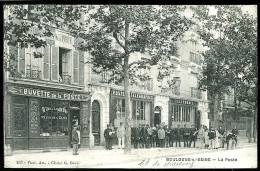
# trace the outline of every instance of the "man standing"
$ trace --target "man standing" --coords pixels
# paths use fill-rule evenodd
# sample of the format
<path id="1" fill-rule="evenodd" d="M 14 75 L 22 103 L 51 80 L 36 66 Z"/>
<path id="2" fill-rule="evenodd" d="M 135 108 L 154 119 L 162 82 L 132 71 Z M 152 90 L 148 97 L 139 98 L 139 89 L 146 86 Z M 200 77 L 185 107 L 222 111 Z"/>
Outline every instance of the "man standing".
<path id="1" fill-rule="evenodd" d="M 177 146 L 177 142 L 179 142 L 179 147 L 181 147 L 180 141 L 181 137 L 181 132 L 180 125 L 178 125 L 176 131 L 175 129 L 176 143 L 176 148 Z"/>
<path id="2" fill-rule="evenodd" d="M 209 139 L 209 149 L 215 149 L 215 143 L 216 133 L 213 126 L 212 125 L 208 133 Z"/>
<path id="3" fill-rule="evenodd" d="M 175 138 L 175 132 L 172 124 L 170 131 L 169 144 L 170 147 L 173 147 L 173 145 Z"/>
<path id="4" fill-rule="evenodd" d="M 234 137 L 235 143 L 235 148 L 237 146 L 238 140 L 237 135 L 238 137 L 238 131 L 235 125 L 233 125 L 232 133 Z"/>
<path id="5" fill-rule="evenodd" d="M 163 148 L 165 144 L 164 143 L 165 135 L 165 131 L 162 127 L 161 125 L 158 131 L 158 135 L 160 147 L 162 147 Z"/>
<path id="6" fill-rule="evenodd" d="M 139 145 L 140 137 L 140 128 L 139 130 L 138 125 L 135 129 L 134 127 L 134 132 L 133 136 L 134 142 L 134 148 L 136 148 L 137 149 Z"/>
<path id="7" fill-rule="evenodd" d="M 111 137 L 112 133 L 112 129 L 111 129 L 109 124 L 108 123 L 107 127 L 104 132 L 104 135 L 106 143 L 106 150 L 111 150 L 112 148 L 111 140 L 113 139 Z"/>
<path id="8" fill-rule="evenodd" d="M 205 134 L 205 132 L 202 124 L 200 128 L 198 131 L 197 137 L 198 145 L 199 148 L 203 148 Z"/>
<path id="9" fill-rule="evenodd" d="M 120 127 L 118 127 L 117 131 L 118 143 L 119 149 L 122 148 L 124 149 L 124 145 L 125 133 L 125 127 L 124 129 L 123 124 L 124 123 L 120 122 Z"/>
<path id="10" fill-rule="evenodd" d="M 168 149 L 169 148 L 170 138 L 170 130 L 167 126 L 166 124 L 164 128 L 165 128 L 165 145 Z"/>
<path id="11" fill-rule="evenodd" d="M 76 126 L 73 126 L 72 135 L 72 139 L 71 143 L 73 146 L 73 155 L 78 155 L 77 150 L 78 152 L 79 135 L 78 137 L 77 128 Z"/>
<path id="12" fill-rule="evenodd" d="M 186 127 L 186 123 L 184 126 L 183 133 L 184 147 L 188 147 L 188 139 L 190 135 L 189 131 Z"/>
<path id="13" fill-rule="evenodd" d="M 149 148 L 153 146 L 152 139 L 153 137 L 152 136 L 153 130 L 151 126 L 150 128 L 148 124 L 147 127 L 148 125 L 147 131 L 149 136 L 148 141 L 148 148 Z"/>
<path id="14" fill-rule="evenodd" d="M 194 126 L 193 124 L 191 127 L 189 138 L 190 141 L 189 146 L 190 148 L 193 141 L 194 143 L 194 149 L 195 147 L 196 138 Z"/>

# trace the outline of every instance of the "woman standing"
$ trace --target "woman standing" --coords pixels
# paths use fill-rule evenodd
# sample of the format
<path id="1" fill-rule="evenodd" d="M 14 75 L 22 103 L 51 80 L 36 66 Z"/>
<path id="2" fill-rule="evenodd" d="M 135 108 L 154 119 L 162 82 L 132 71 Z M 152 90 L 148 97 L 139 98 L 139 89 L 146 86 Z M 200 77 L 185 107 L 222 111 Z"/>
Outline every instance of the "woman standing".
<path id="1" fill-rule="evenodd" d="M 220 134 L 221 133 L 219 133 L 217 128 L 215 128 L 216 137 L 215 140 L 215 149 L 218 149 L 220 146 L 219 140 Z"/>
<path id="2" fill-rule="evenodd" d="M 209 142 L 208 129 L 209 128 L 205 127 L 205 148 L 208 149 L 209 147 Z"/>

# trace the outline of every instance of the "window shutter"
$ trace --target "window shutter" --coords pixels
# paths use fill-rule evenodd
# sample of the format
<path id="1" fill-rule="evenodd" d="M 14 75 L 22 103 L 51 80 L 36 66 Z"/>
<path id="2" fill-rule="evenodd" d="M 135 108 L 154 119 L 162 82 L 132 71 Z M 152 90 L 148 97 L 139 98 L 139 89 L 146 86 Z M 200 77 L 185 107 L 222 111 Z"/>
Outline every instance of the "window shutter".
<path id="1" fill-rule="evenodd" d="M 80 85 L 84 85 L 84 65 L 85 67 L 84 60 L 84 53 L 85 52 L 81 51 L 79 53 L 79 83 Z"/>
<path id="2" fill-rule="evenodd" d="M 78 51 L 74 51 L 73 54 L 73 83 L 78 84 L 79 80 L 79 70 L 78 66 L 79 62 L 79 55 Z"/>
<path id="3" fill-rule="evenodd" d="M 58 76 L 59 68 L 58 64 L 59 66 L 59 47 L 57 46 L 52 46 L 51 49 L 52 49 L 51 53 L 52 51 L 51 66 L 51 79 L 54 81 L 58 81 Z"/>
<path id="4" fill-rule="evenodd" d="M 25 75 L 25 50 L 26 49 L 22 48 L 19 47 L 18 64 L 19 68 L 18 66 L 20 74 L 23 76 Z"/>
<path id="5" fill-rule="evenodd" d="M 44 49 L 43 69 L 43 79 L 45 79 L 49 80 L 50 78 L 50 46 L 51 45 L 47 44 Z"/>
<path id="6" fill-rule="evenodd" d="M 15 58 L 13 60 L 13 57 L 11 61 L 10 59 L 10 65 L 13 66 L 15 67 L 13 68 L 17 68 L 18 66 L 17 62 L 18 60 L 18 47 L 16 46 L 9 46 L 9 55 L 11 55 Z"/>

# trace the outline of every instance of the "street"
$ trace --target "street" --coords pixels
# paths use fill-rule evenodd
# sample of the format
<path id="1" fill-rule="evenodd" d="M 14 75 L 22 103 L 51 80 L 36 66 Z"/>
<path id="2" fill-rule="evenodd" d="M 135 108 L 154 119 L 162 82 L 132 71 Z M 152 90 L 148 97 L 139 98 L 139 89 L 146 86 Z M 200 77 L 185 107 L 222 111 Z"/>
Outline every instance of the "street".
<path id="1" fill-rule="evenodd" d="M 132 149 L 131 155 L 125 155 L 123 149 L 118 149 L 115 145 L 113 150 L 106 150 L 102 148 L 92 150 L 86 149 L 79 149 L 79 155 L 73 155 L 71 150 L 66 151 L 40 152 L 31 153 L 33 152 L 17 154 L 5 157 L 5 167 L 10 168 L 10 167 L 23 168 L 244 168 L 252 168 L 257 166 L 257 145 L 255 144 L 241 143 L 238 149 L 230 150 L 221 149 L 217 150 L 213 150 L 193 148 L 166 148 Z"/>
<path id="2" fill-rule="evenodd" d="M 235 150 L 224 151 L 214 152 L 209 151 L 208 153 L 201 154 L 187 155 L 179 157 L 174 157 L 174 155 L 171 157 L 158 158 L 154 158 L 143 160 L 133 162 L 125 163 L 110 165 L 103 165 L 102 168 L 136 168 L 257 168 L 257 147 L 255 147 L 235 149 Z M 166 161 L 170 159 L 172 161 Z M 190 159 L 191 161 L 186 161 Z M 192 161 L 193 159 L 196 161 Z"/>

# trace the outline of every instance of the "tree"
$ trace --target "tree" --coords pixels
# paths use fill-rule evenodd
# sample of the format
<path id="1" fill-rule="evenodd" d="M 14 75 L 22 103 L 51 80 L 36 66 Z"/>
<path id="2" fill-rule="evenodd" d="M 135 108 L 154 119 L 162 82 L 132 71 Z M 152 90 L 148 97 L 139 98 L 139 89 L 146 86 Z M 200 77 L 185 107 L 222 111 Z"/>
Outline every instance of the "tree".
<path id="1" fill-rule="evenodd" d="M 5 5 L 4 8 L 5 13 L 4 22 L 4 40 L 5 44 L 4 57 L 4 69 L 9 72 L 11 76 L 19 77 L 21 73 L 17 69 L 17 52 L 16 48 L 26 48 L 30 46 L 37 49 L 38 48 L 45 47 L 46 43 L 46 38 L 54 36 L 54 31 L 56 28 L 66 30 L 69 34 L 74 35 L 80 31 L 83 31 L 86 23 L 79 22 L 85 12 L 86 13 L 87 9 L 86 6 L 80 5 L 21 5 Z M 44 55 L 38 52 L 34 52 L 34 58 L 40 58 Z M 6 48 L 8 44 L 10 50 L 8 54 Z M 80 24 L 75 24 L 77 21 Z"/>
<path id="2" fill-rule="evenodd" d="M 228 5 L 226 6 L 198 6 L 193 8 L 196 17 L 202 24 L 202 28 L 199 33 L 202 39 L 205 41 L 204 45 L 210 48 L 203 54 L 205 61 L 205 65 L 201 79 L 201 83 L 200 87 L 207 89 L 214 105 L 211 109 L 214 116 L 214 123 L 217 127 L 221 113 L 219 103 L 221 101 L 221 97 L 225 93 L 230 94 L 229 87 L 234 88 L 234 92 L 235 114 L 238 106 L 237 103 L 238 100 L 246 102 L 252 101 L 256 105 L 256 84 L 257 72 L 256 57 L 257 59 L 256 50 L 257 43 L 256 34 L 256 19 L 249 15 L 242 13 L 241 6 L 232 6 Z M 214 15 L 210 9 L 216 10 Z M 250 95 L 249 90 L 255 93 Z"/>
<path id="3" fill-rule="evenodd" d="M 80 48 L 85 51 L 90 51 L 92 57 L 91 62 L 96 72 L 107 71 L 111 72 L 111 80 L 117 79 L 120 82 L 124 81 L 125 102 L 126 124 L 125 154 L 129 154 L 131 151 L 131 132 L 130 101 L 130 92 L 129 85 L 137 82 L 138 79 L 136 75 L 138 71 L 149 69 L 152 65 L 156 65 L 160 61 L 169 59 L 169 47 L 171 43 L 178 40 L 188 28 L 191 23 L 192 22 L 181 14 L 185 10 L 186 6 L 159 6 L 145 5 L 141 6 L 127 5 L 102 5 L 100 6 L 92 6 L 89 12 L 90 25 L 88 34 L 78 34 L 83 39 L 80 44 Z M 130 55 L 137 52 L 140 53 L 147 53 L 151 55 L 151 59 L 135 61 L 133 62 L 130 61 Z M 142 81 L 150 77 L 145 73 L 140 75 L 139 79 Z M 118 48 L 113 47 L 113 43 L 116 43 Z"/>

